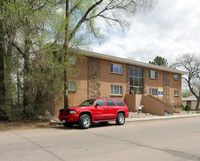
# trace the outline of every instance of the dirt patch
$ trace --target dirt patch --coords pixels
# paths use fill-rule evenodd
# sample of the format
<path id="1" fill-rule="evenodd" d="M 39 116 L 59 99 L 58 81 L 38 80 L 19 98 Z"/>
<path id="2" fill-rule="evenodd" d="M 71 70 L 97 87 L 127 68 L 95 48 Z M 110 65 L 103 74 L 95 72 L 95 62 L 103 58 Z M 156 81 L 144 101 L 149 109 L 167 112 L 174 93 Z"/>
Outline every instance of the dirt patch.
<path id="1" fill-rule="evenodd" d="M 29 129 L 42 128 L 50 128 L 60 126 L 62 125 L 50 125 L 50 121 L 48 120 L 43 121 L 43 120 L 41 121 L 11 121 L 13 122 L 6 121 L 0 122 L 0 131 L 15 130 Z"/>

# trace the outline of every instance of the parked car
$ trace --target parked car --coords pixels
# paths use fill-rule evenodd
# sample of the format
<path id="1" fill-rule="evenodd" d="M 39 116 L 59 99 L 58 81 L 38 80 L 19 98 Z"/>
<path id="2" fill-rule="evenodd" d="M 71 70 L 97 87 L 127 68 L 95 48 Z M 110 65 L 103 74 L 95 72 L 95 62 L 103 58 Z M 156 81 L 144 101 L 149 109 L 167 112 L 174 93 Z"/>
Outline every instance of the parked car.
<path id="1" fill-rule="evenodd" d="M 97 98 L 93 99 L 90 99 L 83 102 L 78 106 L 76 107 L 72 107 L 65 109 L 60 109 L 59 114 L 59 119 L 63 124 L 65 127 L 72 126 L 75 124 L 78 124 L 80 128 L 86 129 L 90 127 L 92 123 L 96 123 L 98 122 L 102 124 L 107 124 L 108 121 L 116 121 L 116 124 L 121 125 L 125 124 L 125 117 L 129 117 L 128 109 L 125 103 L 121 99 L 107 98 Z"/>

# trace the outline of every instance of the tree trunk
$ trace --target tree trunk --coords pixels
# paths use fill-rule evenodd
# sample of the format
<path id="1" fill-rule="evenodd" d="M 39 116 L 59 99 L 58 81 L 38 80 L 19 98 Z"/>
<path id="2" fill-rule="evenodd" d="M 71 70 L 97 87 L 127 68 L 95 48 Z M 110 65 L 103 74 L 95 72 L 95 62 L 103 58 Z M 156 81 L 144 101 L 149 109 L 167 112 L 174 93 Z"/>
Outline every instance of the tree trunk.
<path id="1" fill-rule="evenodd" d="M 28 56 L 26 57 L 24 57 L 24 73 L 23 88 L 23 105 L 24 107 L 30 104 L 30 100 L 29 97 L 31 97 L 30 94 L 30 89 L 31 91 L 30 87 L 31 89 L 29 78 L 28 78 L 30 73 L 29 72 L 29 60 Z"/>
<path id="2" fill-rule="evenodd" d="M 4 72 L 5 74 L 4 67 L 4 62 L 5 64 L 4 59 L 5 53 L 4 38 L 4 33 L 2 21 L 0 21 L 0 104 L 4 104 L 6 103 L 5 99 L 6 101 L 6 90 L 5 83 L 5 79 Z M 1 3 L 0 1 L 0 5 L 2 5 Z"/>
<path id="3" fill-rule="evenodd" d="M 4 60 L 5 67 L 4 69 L 5 73 L 4 76 L 5 74 L 6 94 L 6 100 L 7 104 L 12 104 L 13 102 L 13 88 L 14 90 L 13 85 L 12 74 L 11 74 L 13 71 L 13 58 L 12 56 L 13 48 L 11 44 L 9 44 L 8 43 L 7 48 L 6 56 Z"/>
<path id="4" fill-rule="evenodd" d="M 25 38 L 24 42 L 25 46 L 25 50 L 24 50 L 25 52 L 23 56 L 24 62 L 24 70 L 23 87 L 23 105 L 24 107 L 30 104 L 31 103 L 32 91 L 32 87 L 30 79 L 31 72 L 30 69 L 30 58 L 29 60 L 30 54 L 30 30 L 28 26 L 26 26 L 25 31 Z"/>
<path id="5" fill-rule="evenodd" d="M 196 110 L 199 110 L 200 98 L 200 96 L 198 100 L 197 98 Z"/>
<path id="6" fill-rule="evenodd" d="M 199 92 L 199 97 L 197 99 L 196 110 L 199 110 L 200 100 L 200 89 Z"/>

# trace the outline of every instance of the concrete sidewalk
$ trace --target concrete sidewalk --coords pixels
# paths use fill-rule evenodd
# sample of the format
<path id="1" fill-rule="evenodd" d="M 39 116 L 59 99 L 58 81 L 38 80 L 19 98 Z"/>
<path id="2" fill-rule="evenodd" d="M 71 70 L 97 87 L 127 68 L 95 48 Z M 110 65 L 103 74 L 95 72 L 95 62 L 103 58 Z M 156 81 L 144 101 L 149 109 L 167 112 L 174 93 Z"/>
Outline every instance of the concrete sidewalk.
<path id="1" fill-rule="evenodd" d="M 200 114 L 187 114 L 183 115 L 173 114 L 175 115 L 161 116 L 155 116 L 151 117 L 139 118 L 126 118 L 126 121 L 129 122 L 141 121 L 156 120 L 172 119 L 185 118 L 193 117 L 197 117 L 200 116 Z"/>
<path id="2" fill-rule="evenodd" d="M 136 118 L 126 118 L 126 122 L 133 122 L 142 121 L 157 120 L 172 119 L 184 118 L 195 117 L 199 117 L 200 115 L 200 114 L 183 114 L 179 115 L 177 114 L 173 114 L 175 115 L 161 116 L 155 116 L 155 115 L 152 117 Z M 62 122 L 61 122 L 57 119 L 56 118 L 51 120 L 50 119 L 50 123 L 51 125 L 56 124 L 62 124 Z"/>

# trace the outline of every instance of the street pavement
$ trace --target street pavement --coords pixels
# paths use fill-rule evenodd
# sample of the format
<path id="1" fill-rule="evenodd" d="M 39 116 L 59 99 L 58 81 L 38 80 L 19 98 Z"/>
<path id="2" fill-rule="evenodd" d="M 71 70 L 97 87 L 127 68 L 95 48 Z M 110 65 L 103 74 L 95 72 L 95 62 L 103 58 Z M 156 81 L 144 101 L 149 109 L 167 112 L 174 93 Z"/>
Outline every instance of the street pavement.
<path id="1" fill-rule="evenodd" d="M 200 161 L 200 116 L 195 117 L 160 120 L 143 121 L 133 122 L 127 122 L 122 126 L 118 126 L 114 124 L 111 124 L 104 126 L 97 124 L 92 126 L 90 129 L 84 130 L 79 129 L 78 126 L 71 128 L 58 127 L 42 129 L 18 130 L 4 131 L 0 131 L 0 161 L 80 161 L 191 161 Z"/>

